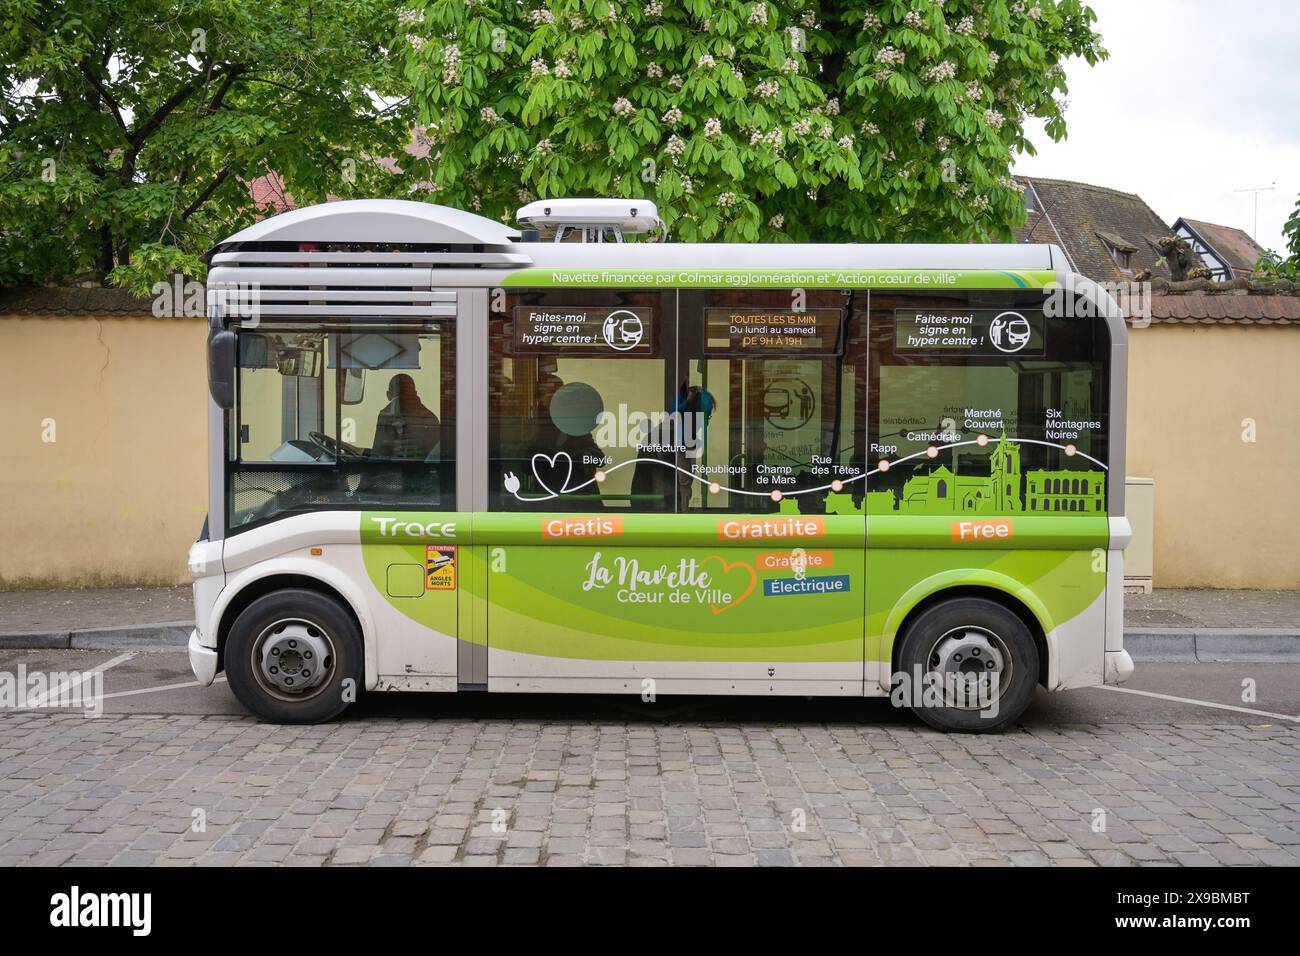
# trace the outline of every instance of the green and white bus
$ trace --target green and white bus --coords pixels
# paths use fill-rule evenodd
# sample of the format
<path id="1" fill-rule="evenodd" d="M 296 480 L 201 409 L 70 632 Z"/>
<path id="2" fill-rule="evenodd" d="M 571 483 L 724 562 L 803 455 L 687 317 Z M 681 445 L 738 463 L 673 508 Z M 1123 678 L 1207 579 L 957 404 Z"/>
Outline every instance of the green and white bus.
<path id="1" fill-rule="evenodd" d="M 518 211 L 519 230 L 451 207 L 397 200 L 344 201 L 286 212 L 237 233 L 211 251 L 209 283 L 209 522 L 190 556 L 198 620 L 188 648 L 195 675 L 206 686 L 223 670 L 240 702 L 268 721 L 315 722 L 334 718 L 361 691 L 793 695 L 890 696 L 942 730 L 995 730 L 1019 718 L 1039 684 L 1050 691 L 1124 681 L 1134 668 L 1122 644 L 1126 325 L 1108 294 L 1070 272 L 1060 249 L 1045 245 L 680 244 L 647 240 L 660 227 L 652 202 L 578 199 L 537 202 Z"/>

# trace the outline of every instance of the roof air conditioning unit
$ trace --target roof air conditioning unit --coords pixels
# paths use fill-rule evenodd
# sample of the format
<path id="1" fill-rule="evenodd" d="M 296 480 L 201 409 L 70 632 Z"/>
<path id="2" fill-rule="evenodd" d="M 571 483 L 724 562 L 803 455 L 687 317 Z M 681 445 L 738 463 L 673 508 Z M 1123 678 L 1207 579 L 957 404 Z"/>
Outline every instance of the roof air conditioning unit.
<path id="1" fill-rule="evenodd" d="M 625 234 L 645 234 L 659 228 L 664 239 L 662 224 L 653 201 L 636 199 L 568 198 L 555 200 L 538 200 L 518 209 L 516 219 L 526 227 L 536 229 L 542 236 L 552 238 L 554 242 L 569 241 L 598 242 L 608 241 L 622 242 Z"/>

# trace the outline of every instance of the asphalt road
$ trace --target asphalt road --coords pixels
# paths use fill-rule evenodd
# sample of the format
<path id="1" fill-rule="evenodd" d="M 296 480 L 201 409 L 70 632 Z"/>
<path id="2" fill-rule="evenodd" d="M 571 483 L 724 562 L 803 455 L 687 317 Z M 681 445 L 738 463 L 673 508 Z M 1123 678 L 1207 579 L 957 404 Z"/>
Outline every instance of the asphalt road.
<path id="1" fill-rule="evenodd" d="M 1053 694 L 1040 691 L 1021 722 L 1029 727 L 1063 724 L 1205 723 L 1257 725 L 1275 722 L 1300 724 L 1300 663 L 1142 663 L 1124 688 L 1088 688 Z M 424 719 L 444 717 L 523 720 L 717 722 L 754 721 L 804 724 L 852 722 L 921 726 L 919 721 L 883 700 L 778 698 L 660 697 L 656 703 L 642 703 L 637 697 L 486 694 L 368 694 L 344 715 L 348 721 L 375 717 Z M 78 651 L 9 651 L 0 651 L 0 671 L 14 673 L 21 663 L 30 671 L 82 671 L 104 666 L 104 712 L 112 714 L 242 715 L 244 711 L 222 679 L 207 689 L 195 686 L 185 654 L 177 652 Z M 1252 681 L 1255 699 L 1242 700 Z"/>

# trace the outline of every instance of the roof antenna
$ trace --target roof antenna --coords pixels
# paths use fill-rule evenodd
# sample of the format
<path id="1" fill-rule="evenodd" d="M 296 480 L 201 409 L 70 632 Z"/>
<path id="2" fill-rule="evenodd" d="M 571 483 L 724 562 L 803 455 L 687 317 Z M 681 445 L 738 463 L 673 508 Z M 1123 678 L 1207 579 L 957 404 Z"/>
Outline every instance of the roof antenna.
<path id="1" fill-rule="evenodd" d="M 1252 240 L 1257 242 L 1258 220 L 1258 201 L 1259 193 L 1265 191 L 1271 191 L 1275 189 L 1276 183 L 1275 181 L 1269 186 L 1234 190 L 1234 192 L 1241 193 L 1253 193 L 1254 201 L 1254 227 L 1251 236 Z"/>

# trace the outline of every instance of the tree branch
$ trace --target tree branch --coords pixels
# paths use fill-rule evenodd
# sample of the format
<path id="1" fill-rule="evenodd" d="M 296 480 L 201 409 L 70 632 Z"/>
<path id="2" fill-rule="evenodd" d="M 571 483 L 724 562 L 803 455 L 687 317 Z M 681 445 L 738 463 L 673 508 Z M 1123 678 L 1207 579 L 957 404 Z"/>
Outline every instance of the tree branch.
<path id="1" fill-rule="evenodd" d="M 203 205 L 229 176 L 234 166 L 227 166 L 220 171 L 208 184 L 202 191 L 186 208 L 182 213 L 180 217 L 182 221 L 187 221 L 194 212 Z"/>
<path id="2" fill-rule="evenodd" d="M 79 69 L 95 90 L 101 99 L 109 108 L 112 116 L 121 130 L 126 133 L 127 127 L 123 119 L 119 105 L 84 59 L 79 62 Z"/>
<path id="3" fill-rule="evenodd" d="M 145 141 L 162 123 L 174 111 L 199 88 L 202 84 L 192 79 L 181 86 L 147 119 L 130 134 L 129 139 L 132 149 L 132 156 L 137 153 Z M 214 73 L 210 79 L 220 76 L 226 77 L 237 76 L 245 72 L 248 68 L 242 64 L 226 64 Z"/>

